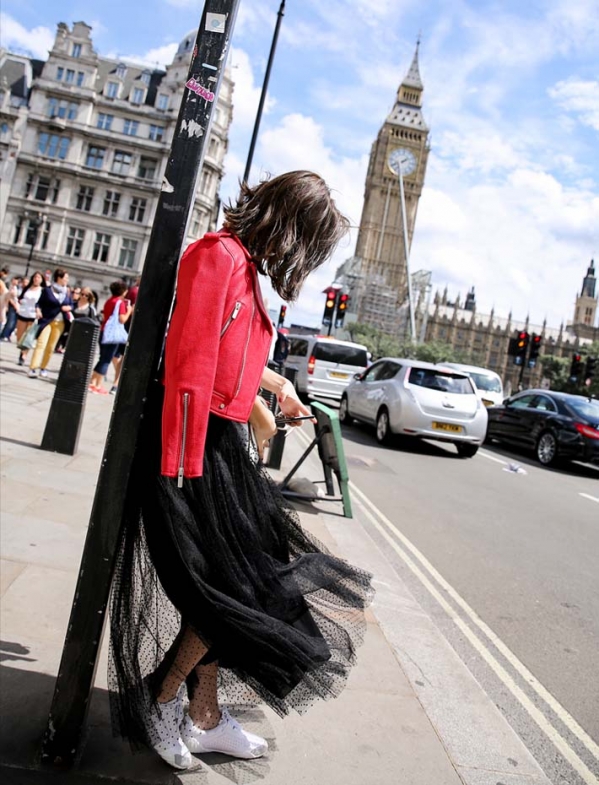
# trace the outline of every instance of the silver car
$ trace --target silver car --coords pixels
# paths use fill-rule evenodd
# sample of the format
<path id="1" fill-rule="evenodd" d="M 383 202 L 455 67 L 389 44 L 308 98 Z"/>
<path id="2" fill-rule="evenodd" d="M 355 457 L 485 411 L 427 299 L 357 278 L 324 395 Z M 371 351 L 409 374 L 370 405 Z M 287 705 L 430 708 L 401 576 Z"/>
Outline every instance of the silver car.
<path id="1" fill-rule="evenodd" d="M 484 440 L 487 426 L 487 410 L 481 401 L 468 374 L 443 366 L 409 359 L 383 358 L 372 365 L 364 372 L 356 375 L 344 393 L 340 405 L 339 420 L 346 425 L 354 419 L 376 426 L 376 439 L 382 443 L 388 442 L 393 434 L 438 440 L 455 444 L 460 457 L 473 457 Z"/>

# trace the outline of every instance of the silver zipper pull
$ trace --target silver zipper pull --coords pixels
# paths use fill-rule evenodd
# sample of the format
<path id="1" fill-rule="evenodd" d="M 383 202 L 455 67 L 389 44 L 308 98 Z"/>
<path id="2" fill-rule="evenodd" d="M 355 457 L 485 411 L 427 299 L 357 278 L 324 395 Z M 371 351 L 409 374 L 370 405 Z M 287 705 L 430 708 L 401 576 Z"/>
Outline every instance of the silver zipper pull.
<path id="1" fill-rule="evenodd" d="M 233 313 L 232 312 L 231 319 L 233 320 L 237 317 L 239 312 L 241 308 L 242 303 L 240 302 L 236 302 Z"/>
<path id="2" fill-rule="evenodd" d="M 183 485 L 184 473 L 183 467 L 180 467 L 178 471 L 178 476 L 177 487 L 182 489 Z"/>

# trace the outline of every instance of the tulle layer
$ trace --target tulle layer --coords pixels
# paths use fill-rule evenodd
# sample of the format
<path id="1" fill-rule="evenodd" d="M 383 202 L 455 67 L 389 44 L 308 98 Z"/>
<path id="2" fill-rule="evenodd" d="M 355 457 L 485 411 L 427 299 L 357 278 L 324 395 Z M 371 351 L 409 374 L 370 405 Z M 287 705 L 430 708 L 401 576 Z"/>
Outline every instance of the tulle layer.
<path id="1" fill-rule="evenodd" d="M 156 687 L 175 656 L 183 628 L 190 626 L 209 650 L 202 662 L 219 661 L 219 700 L 233 705 L 263 701 L 283 716 L 292 709 L 302 713 L 316 700 L 336 697 L 343 689 L 365 631 L 364 609 L 372 597 L 371 575 L 330 554 L 318 541 L 304 531 L 267 472 L 252 460 L 243 426 L 213 416 L 210 420 L 203 477 L 184 481 L 180 489 L 175 479 L 160 476 L 159 401 L 153 414 L 146 418 L 131 481 L 128 506 L 111 601 L 111 636 L 109 678 L 115 731 L 129 738 L 133 745 L 147 743 L 144 721 Z M 193 673 L 187 684 L 193 690 Z"/>

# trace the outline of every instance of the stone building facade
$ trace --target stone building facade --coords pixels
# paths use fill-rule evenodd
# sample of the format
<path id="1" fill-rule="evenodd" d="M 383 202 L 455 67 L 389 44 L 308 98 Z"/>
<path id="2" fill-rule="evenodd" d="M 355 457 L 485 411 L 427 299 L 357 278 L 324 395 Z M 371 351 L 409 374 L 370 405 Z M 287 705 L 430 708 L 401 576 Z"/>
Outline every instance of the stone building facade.
<path id="1" fill-rule="evenodd" d="M 419 69 L 419 47 L 417 46 L 411 65 L 398 90 L 394 106 L 381 127 L 372 147 L 365 184 L 364 202 L 354 258 L 348 260 L 337 273 L 337 280 L 350 295 L 350 308 L 346 321 L 359 321 L 379 328 L 396 335 L 400 327 L 400 308 L 407 296 L 407 270 L 398 172 L 398 159 L 402 163 L 408 243 L 412 242 L 419 200 L 422 193 L 429 151 L 428 128 L 422 114 L 422 97 L 424 88 Z"/>
<path id="2" fill-rule="evenodd" d="M 94 49 L 89 25 L 78 21 L 71 28 L 60 22 L 53 47 L 46 61 L 38 61 L 0 50 L 0 261 L 14 273 L 24 272 L 31 252 L 31 270 L 66 267 L 73 282 L 85 284 L 105 295 L 109 283 L 117 278 L 134 279 L 142 269 L 196 33 L 191 31 L 182 41 L 172 63 L 163 71 L 98 56 Z M 187 230 L 187 243 L 215 227 L 219 207 L 218 194 L 232 113 L 233 82 L 226 73 L 213 114 L 213 121 Z"/>
<path id="3" fill-rule="evenodd" d="M 570 357 L 575 353 L 586 354 L 586 348 L 594 341 L 599 341 L 599 328 L 593 320 L 585 326 L 584 335 L 575 320 L 589 308 L 594 316 L 597 312 L 598 299 L 595 293 L 596 277 L 592 261 L 584 281 L 581 294 L 576 301 L 573 324 L 552 328 L 545 322 L 540 325 L 530 323 L 528 318 L 523 321 L 513 318 L 511 312 L 507 318 L 497 316 L 492 310 L 490 314 L 480 314 L 477 309 L 474 288 L 470 291 L 462 304 L 460 296 L 453 302 L 448 301 L 447 291 L 436 293 L 433 304 L 417 309 L 418 328 L 425 335 L 425 342 L 436 341 L 445 343 L 471 357 L 472 363 L 495 370 L 502 378 L 507 390 L 516 390 L 519 382 L 520 369 L 508 354 L 509 341 L 521 330 L 542 336 L 541 356 Z M 525 368 L 522 383 L 526 386 L 539 386 L 543 378 L 542 364 L 538 363 L 534 369 Z"/>

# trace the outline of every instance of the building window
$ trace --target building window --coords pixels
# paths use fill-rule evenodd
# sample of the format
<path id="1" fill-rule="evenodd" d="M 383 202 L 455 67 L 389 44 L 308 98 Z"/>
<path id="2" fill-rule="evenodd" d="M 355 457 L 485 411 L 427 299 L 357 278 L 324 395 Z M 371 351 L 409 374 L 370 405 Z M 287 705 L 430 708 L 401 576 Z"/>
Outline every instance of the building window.
<path id="1" fill-rule="evenodd" d="M 166 111 L 168 108 L 169 99 L 168 95 L 164 94 L 159 94 L 157 100 L 156 108 L 161 111 Z"/>
<path id="2" fill-rule="evenodd" d="M 105 89 L 105 93 L 107 97 L 113 99 L 118 97 L 119 89 L 119 84 L 116 82 L 108 82 Z"/>
<path id="3" fill-rule="evenodd" d="M 62 81 L 64 76 L 64 67 L 57 67 L 56 78 L 58 81 Z"/>
<path id="4" fill-rule="evenodd" d="M 104 200 L 102 213 L 104 216 L 115 217 L 117 216 L 121 195 L 119 192 L 107 191 Z"/>
<path id="5" fill-rule="evenodd" d="M 137 120 L 125 119 L 124 121 L 123 132 L 125 135 L 136 136 L 139 127 L 139 123 Z"/>
<path id="6" fill-rule="evenodd" d="M 111 240 L 111 235 L 97 232 L 95 238 L 92 254 L 92 258 L 94 261 L 107 262 Z"/>
<path id="7" fill-rule="evenodd" d="M 112 173 L 120 175 L 127 175 L 132 161 L 132 154 L 122 151 L 117 150 L 114 154 L 112 169 Z"/>
<path id="8" fill-rule="evenodd" d="M 46 221 L 42 224 L 41 231 L 41 240 L 40 247 L 42 250 L 46 250 L 48 244 L 51 224 Z"/>
<path id="9" fill-rule="evenodd" d="M 200 186 L 200 192 L 209 198 L 213 197 L 212 196 L 214 181 L 213 173 L 207 170 L 203 170 L 201 177 Z"/>
<path id="10" fill-rule="evenodd" d="M 84 85 L 85 77 L 85 72 L 77 72 L 77 78 L 76 85 L 80 87 Z"/>
<path id="11" fill-rule="evenodd" d="M 57 117 L 63 119 L 77 119 L 78 104 L 73 102 L 61 101 L 55 98 L 50 98 L 48 102 L 48 110 L 47 112 L 48 116 L 52 118 Z"/>
<path id="12" fill-rule="evenodd" d="M 116 76 L 120 79 L 124 79 L 126 75 L 127 69 L 127 68 L 124 64 L 120 63 L 117 67 L 116 72 Z"/>
<path id="13" fill-rule="evenodd" d="M 157 125 L 149 125 L 149 138 L 154 141 L 162 141 L 164 136 L 164 127 Z"/>
<path id="14" fill-rule="evenodd" d="M 93 168 L 101 169 L 103 166 L 104 158 L 106 150 L 107 149 L 91 145 L 89 145 L 85 166 Z"/>
<path id="15" fill-rule="evenodd" d="M 94 187 L 81 185 L 77 196 L 76 209 L 83 211 L 90 212 L 94 193 Z"/>
<path id="16" fill-rule="evenodd" d="M 148 86 L 150 85 L 151 77 L 151 73 L 147 71 L 143 72 L 140 78 L 143 83 Z"/>
<path id="17" fill-rule="evenodd" d="M 73 84 L 75 81 L 75 71 L 72 69 L 67 69 L 66 71 L 65 82 L 69 84 Z"/>
<path id="18" fill-rule="evenodd" d="M 131 102 L 134 104 L 141 104 L 144 99 L 144 90 L 141 88 L 134 88 L 132 93 Z"/>
<path id="19" fill-rule="evenodd" d="M 50 192 L 51 178 L 39 176 L 37 182 L 35 193 L 33 199 L 40 201 L 46 201 Z"/>
<path id="20" fill-rule="evenodd" d="M 22 216 L 19 216 L 15 225 L 15 232 L 13 240 L 13 244 L 17 245 L 20 244 L 21 236 L 24 220 Z"/>
<path id="21" fill-rule="evenodd" d="M 77 58 L 81 56 L 82 46 L 82 45 L 78 43 L 74 43 L 72 47 L 72 57 Z"/>
<path id="22" fill-rule="evenodd" d="M 208 154 L 212 157 L 216 158 L 218 153 L 220 144 L 218 139 L 214 137 L 210 137 L 209 148 Z"/>
<path id="23" fill-rule="evenodd" d="M 25 191 L 24 194 L 25 198 L 29 197 L 31 192 L 34 179 L 35 175 L 33 173 L 29 173 L 27 179 L 25 187 Z"/>
<path id="24" fill-rule="evenodd" d="M 111 130 L 112 123 L 114 118 L 112 114 L 99 113 L 97 123 L 97 128 L 103 130 Z"/>
<path id="25" fill-rule="evenodd" d="M 40 133 L 38 143 L 38 152 L 42 155 L 51 158 L 57 158 L 64 160 L 67 155 L 70 142 L 68 138 L 53 134 Z"/>
<path id="26" fill-rule="evenodd" d="M 124 238 L 122 241 L 118 265 L 123 268 L 130 269 L 134 268 L 138 242 L 132 239 Z"/>
<path id="27" fill-rule="evenodd" d="M 157 160 L 143 156 L 140 158 L 140 162 L 138 172 L 138 177 L 143 179 L 150 180 L 154 180 L 156 176 L 157 166 Z"/>
<path id="28" fill-rule="evenodd" d="M 130 206 L 129 219 L 131 221 L 143 222 L 147 205 L 147 200 L 142 198 L 133 198 Z"/>
<path id="29" fill-rule="evenodd" d="M 66 245 L 65 254 L 72 257 L 80 257 L 82 249 L 85 233 L 83 229 L 74 227 L 69 227 Z"/>
<path id="30" fill-rule="evenodd" d="M 53 180 L 49 177 L 29 173 L 25 187 L 25 198 L 30 197 L 33 191 L 33 199 L 40 201 L 51 201 L 53 204 L 57 202 L 60 185 L 60 180 L 56 179 Z"/>

